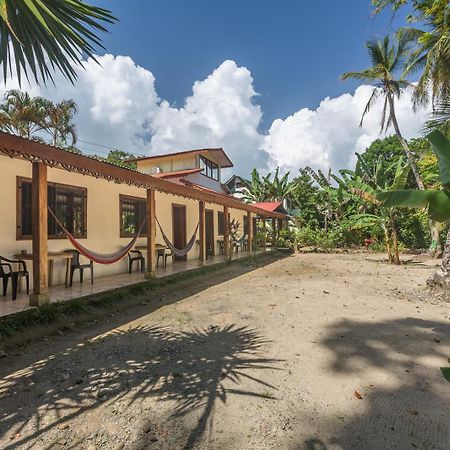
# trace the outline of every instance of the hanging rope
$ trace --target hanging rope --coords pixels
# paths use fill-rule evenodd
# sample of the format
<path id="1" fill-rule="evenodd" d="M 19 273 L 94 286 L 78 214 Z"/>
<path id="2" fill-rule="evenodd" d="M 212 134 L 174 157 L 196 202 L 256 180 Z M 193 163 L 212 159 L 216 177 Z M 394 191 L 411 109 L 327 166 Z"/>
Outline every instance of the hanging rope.
<path id="1" fill-rule="evenodd" d="M 184 257 L 192 248 L 195 242 L 197 233 L 199 227 L 199 223 L 197 223 L 197 225 L 193 234 L 191 238 L 183 249 L 177 249 L 168 238 L 164 232 L 161 225 L 158 220 L 157 218 L 156 221 L 158 225 L 161 232 L 163 238 L 167 246 L 168 246 L 175 256 L 182 257 Z"/>
<path id="2" fill-rule="evenodd" d="M 128 254 L 135 244 L 143 229 L 146 222 L 145 218 L 137 233 L 129 243 L 122 249 L 117 252 L 108 254 L 103 254 L 92 251 L 81 245 L 64 226 L 58 219 L 49 206 L 48 209 L 51 215 L 62 230 L 75 249 L 79 251 L 82 255 L 91 260 L 97 263 L 102 264 L 111 264 L 117 262 Z"/>

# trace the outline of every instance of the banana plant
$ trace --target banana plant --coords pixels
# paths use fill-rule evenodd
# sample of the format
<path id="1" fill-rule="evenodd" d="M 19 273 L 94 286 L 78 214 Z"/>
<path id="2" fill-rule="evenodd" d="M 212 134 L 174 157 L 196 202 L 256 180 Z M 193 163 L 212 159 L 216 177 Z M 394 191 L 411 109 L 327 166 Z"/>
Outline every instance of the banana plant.
<path id="1" fill-rule="evenodd" d="M 439 222 L 450 223 L 450 142 L 441 131 L 435 130 L 427 135 L 428 140 L 432 143 L 432 148 L 438 159 L 439 179 L 441 188 L 436 190 L 411 190 L 399 189 L 388 192 L 381 192 L 377 194 L 377 198 L 384 207 L 394 207 L 427 208 L 428 214 L 431 220 Z M 450 228 L 446 240 L 440 272 L 433 275 L 427 282 L 431 285 L 437 285 L 450 284 Z"/>
<path id="2" fill-rule="evenodd" d="M 395 213 L 395 209 L 391 207 L 385 207 L 377 197 L 377 192 L 382 190 L 387 191 L 394 191 L 404 187 L 406 183 L 410 170 L 409 164 L 404 164 L 403 157 L 396 163 L 396 167 L 394 179 L 391 184 L 386 177 L 383 160 L 379 159 L 372 170 L 365 162 L 363 157 L 357 154 L 359 163 L 352 183 L 349 189 L 352 194 L 356 195 L 372 206 L 373 212 L 366 212 L 350 216 L 345 225 L 349 229 L 376 227 L 380 228 L 383 232 L 385 248 L 390 262 L 396 264 L 400 264 L 398 244 L 398 234 Z"/>

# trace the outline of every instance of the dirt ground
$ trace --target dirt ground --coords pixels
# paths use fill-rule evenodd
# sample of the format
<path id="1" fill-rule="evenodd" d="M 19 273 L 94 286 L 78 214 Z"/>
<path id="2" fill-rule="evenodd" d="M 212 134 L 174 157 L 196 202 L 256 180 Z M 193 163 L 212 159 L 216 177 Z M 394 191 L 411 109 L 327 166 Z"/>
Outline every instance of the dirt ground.
<path id="1" fill-rule="evenodd" d="M 119 316 L 27 346 L 0 359 L 0 448 L 47 449 L 267 449 L 450 449 L 450 384 L 442 376 L 438 367 L 447 365 L 450 354 L 450 304 L 434 303 L 417 299 L 432 268 L 422 265 L 389 266 L 366 254 L 299 254 L 246 270 L 236 265 L 195 281 L 196 287 L 176 287 L 162 299 L 150 298 L 150 303 L 163 300 L 152 313 L 145 304 Z"/>

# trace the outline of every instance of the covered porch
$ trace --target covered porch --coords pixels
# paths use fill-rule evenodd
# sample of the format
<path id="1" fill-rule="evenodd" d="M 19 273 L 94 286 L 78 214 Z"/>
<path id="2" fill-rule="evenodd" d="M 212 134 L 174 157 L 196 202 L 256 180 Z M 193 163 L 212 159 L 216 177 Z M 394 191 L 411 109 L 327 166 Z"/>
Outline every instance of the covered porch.
<path id="1" fill-rule="evenodd" d="M 49 303 L 54 303 L 61 302 L 109 291 L 126 286 L 131 286 L 142 282 L 146 280 L 146 274 L 137 270 L 130 273 L 123 273 L 100 277 L 95 280 L 94 284 L 86 283 L 74 283 L 72 287 L 66 288 L 64 285 L 52 286 L 48 288 Z M 202 262 L 198 260 L 177 261 L 174 265 L 169 264 L 166 268 L 162 267 L 157 267 L 155 277 L 157 279 L 172 275 L 197 269 L 207 266 L 223 263 L 227 261 L 228 257 L 224 255 L 216 255 Z M 30 304 L 28 295 L 23 290 L 18 295 L 17 299 L 13 301 L 9 298 L 0 298 L 0 317 L 21 312 L 34 307 Z M 232 255 L 232 261 L 248 258 L 251 255 L 249 251 L 243 251 Z M 271 251 L 266 250 L 260 249 L 253 254 L 260 254 Z"/>
<path id="2" fill-rule="evenodd" d="M 43 305 L 50 302 L 83 296 L 138 282 L 145 278 L 155 278 L 207 265 L 224 261 L 233 250 L 233 243 L 228 231 L 232 215 L 238 213 L 241 221 L 247 224 L 245 232 L 246 253 L 239 252 L 239 257 L 250 255 L 255 251 L 254 240 L 255 229 L 253 220 L 256 216 L 271 219 L 274 226 L 284 215 L 267 211 L 241 201 L 231 196 L 208 190 L 200 190 L 154 177 L 150 175 L 93 158 L 0 132 L 0 152 L 14 161 L 20 160 L 28 167 L 32 166 L 29 181 L 30 196 L 29 203 L 30 222 L 28 250 L 18 250 L 26 247 L 20 232 L 15 236 L 9 231 L 2 236 L 4 246 L 0 250 L 0 255 L 5 256 L 5 248 L 10 248 L 5 257 L 20 259 L 27 257 L 30 264 L 31 291 L 28 298 L 22 291 L 14 302 L 9 295 L 0 300 L 1 307 L 0 316 L 30 307 Z M 145 272 L 129 274 L 124 272 L 106 276 L 106 272 L 99 271 L 92 285 L 87 280 L 82 284 L 74 284 L 71 289 L 61 285 L 52 286 L 52 259 L 59 248 L 69 246 L 66 240 L 49 240 L 49 186 L 55 183 L 56 171 L 59 175 L 56 181 L 68 183 L 76 175 L 78 185 L 86 185 L 82 204 L 89 210 L 91 219 L 80 221 L 87 236 L 80 236 L 85 246 L 97 252 L 99 243 L 104 247 L 99 249 L 107 252 L 119 245 L 123 248 L 125 242 L 117 240 L 112 230 L 118 228 L 117 217 L 112 212 L 108 219 L 106 213 L 115 208 L 120 196 L 118 190 L 108 196 L 108 186 L 132 187 L 135 193 L 141 192 L 140 200 L 145 204 L 146 236 L 141 238 L 145 263 Z M 188 208 L 188 222 L 185 228 L 196 229 L 196 245 L 184 262 L 179 260 L 165 268 L 157 266 L 157 246 L 162 242 L 157 236 L 157 220 L 167 219 L 165 226 L 166 232 L 170 232 L 174 219 L 173 206 Z M 220 213 L 223 220 L 223 236 L 220 246 L 220 252 L 208 251 L 219 242 L 216 236 L 208 241 L 208 237 L 211 233 L 208 219 Z M 89 241 L 87 234 L 92 238 L 92 225 L 97 226 L 97 237 L 110 231 L 109 237 Z M 10 213 L 9 230 L 20 223 L 14 221 Z M 10 173 L 18 177 L 18 185 L 24 174 Z M 10 192 L 8 203 L 14 203 Z M 18 189 L 17 194 L 18 199 L 22 190 Z M 22 204 L 22 209 L 26 212 L 26 205 Z M 266 249 L 265 238 L 262 248 Z"/>

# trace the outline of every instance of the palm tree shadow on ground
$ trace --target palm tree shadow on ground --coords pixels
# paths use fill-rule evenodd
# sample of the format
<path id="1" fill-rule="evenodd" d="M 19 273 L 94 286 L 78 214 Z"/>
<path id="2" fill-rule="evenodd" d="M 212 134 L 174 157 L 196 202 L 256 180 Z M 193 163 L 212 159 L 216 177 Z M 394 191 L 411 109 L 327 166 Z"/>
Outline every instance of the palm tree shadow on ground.
<path id="1" fill-rule="evenodd" d="M 198 419 L 194 427 L 185 427 L 184 434 L 179 437 L 185 448 L 190 448 L 201 438 L 213 413 L 216 400 L 226 402 L 231 394 L 258 397 L 265 397 L 259 393 L 238 388 L 243 379 L 248 379 L 260 386 L 271 389 L 275 387 L 253 376 L 255 370 L 268 368 L 276 369 L 275 364 L 278 360 L 263 357 L 262 350 L 267 341 L 253 329 L 229 325 L 185 332 L 159 327 L 140 327 L 115 331 L 78 345 L 6 377 L 0 384 L 0 408 L 4 413 L 0 420 L 0 436 L 10 432 L 20 437 L 3 448 L 11 448 L 26 444 L 32 446 L 36 439 L 45 435 L 50 438 L 61 430 L 65 423 L 103 405 L 120 409 L 120 416 L 127 416 L 127 410 L 143 411 L 140 403 L 152 398 L 159 402 L 170 402 L 174 404 L 172 418 L 180 419 L 193 412 Z M 155 433 L 136 429 L 132 443 L 137 448 L 141 448 L 155 438 Z M 124 436 L 108 436 L 118 442 Z M 108 415 L 107 408 L 103 408 L 102 414 Z M 147 410 L 156 406 L 149 402 Z"/>
<path id="2" fill-rule="evenodd" d="M 331 325 L 321 344 L 333 352 L 333 358 L 329 367 L 330 374 L 348 374 L 355 377 L 355 389 L 360 389 L 363 396 L 362 403 L 354 405 L 363 409 L 350 417 L 338 417 L 324 413 L 318 418 L 322 430 L 327 430 L 328 436 L 321 435 L 298 439 L 294 448 L 309 450 L 344 449 L 386 449 L 390 448 L 405 449 L 415 448 L 439 450 L 446 450 L 450 441 L 450 408 L 448 383 L 440 374 L 439 363 L 431 364 L 431 358 L 436 358 L 442 365 L 446 365 L 448 345 L 450 341 L 450 325 L 442 321 L 433 321 L 414 318 L 406 318 L 375 322 L 364 322 L 345 319 Z M 347 401 L 360 402 L 350 393 L 343 401 L 343 410 L 347 410 Z M 375 380 L 386 380 L 370 383 L 369 379 L 375 372 L 379 373 Z M 385 373 L 380 379 L 380 370 Z"/>

